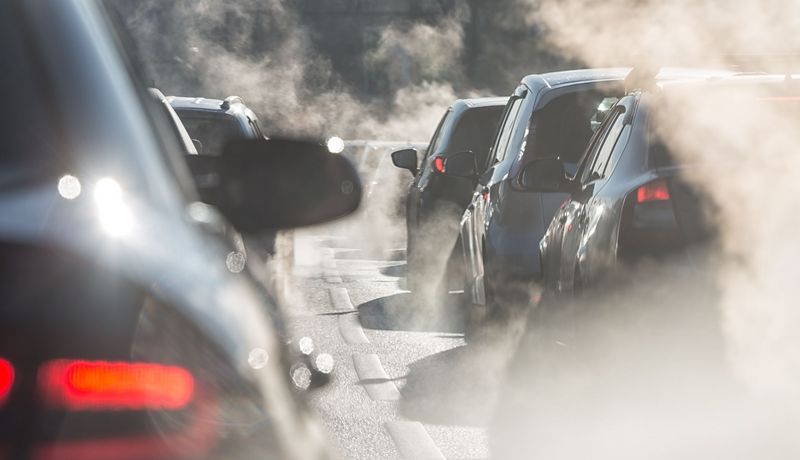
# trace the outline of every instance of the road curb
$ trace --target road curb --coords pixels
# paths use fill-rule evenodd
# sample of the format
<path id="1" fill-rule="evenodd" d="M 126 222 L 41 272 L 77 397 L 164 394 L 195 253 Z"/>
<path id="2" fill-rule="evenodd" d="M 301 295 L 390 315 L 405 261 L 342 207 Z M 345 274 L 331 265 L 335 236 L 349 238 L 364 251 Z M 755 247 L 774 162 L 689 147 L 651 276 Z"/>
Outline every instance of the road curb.
<path id="1" fill-rule="evenodd" d="M 357 374 L 361 384 L 373 400 L 382 401 L 396 401 L 400 399 L 401 395 L 396 385 L 389 377 L 386 373 L 382 365 L 378 356 L 374 354 L 355 354 L 353 357 L 353 363 Z"/>

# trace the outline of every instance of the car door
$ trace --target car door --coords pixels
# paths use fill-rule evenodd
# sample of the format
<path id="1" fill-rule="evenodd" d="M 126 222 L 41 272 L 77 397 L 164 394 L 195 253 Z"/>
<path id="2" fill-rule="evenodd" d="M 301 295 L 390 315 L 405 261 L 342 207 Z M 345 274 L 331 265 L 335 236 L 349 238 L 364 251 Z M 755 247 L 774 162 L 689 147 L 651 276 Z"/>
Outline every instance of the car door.
<path id="1" fill-rule="evenodd" d="M 620 102 L 610 113 L 603 127 L 598 131 L 576 176 L 579 187 L 561 207 L 551 226 L 553 233 L 562 235 L 560 255 L 560 263 L 558 267 L 548 267 L 548 270 L 558 269 L 556 289 L 560 291 L 571 292 L 582 286 L 581 259 L 583 255 L 581 251 L 583 239 L 597 222 L 598 212 L 603 213 L 596 196 L 604 184 L 608 167 L 617 140 L 621 136 L 625 123 L 626 106 Z"/>
<path id="2" fill-rule="evenodd" d="M 522 95 L 513 97 L 509 102 L 499 131 L 484 171 L 479 178 L 473 197 L 462 219 L 462 243 L 464 247 L 468 268 L 467 276 L 471 278 L 475 284 L 480 285 L 485 272 L 484 266 L 483 243 L 487 214 L 491 212 L 490 195 L 494 187 L 496 193 L 497 186 L 504 176 L 501 170 L 508 152 L 508 148 L 524 99 L 524 92 Z M 479 285 L 475 295 L 476 302 L 481 303 L 485 302 L 485 294 Z"/>

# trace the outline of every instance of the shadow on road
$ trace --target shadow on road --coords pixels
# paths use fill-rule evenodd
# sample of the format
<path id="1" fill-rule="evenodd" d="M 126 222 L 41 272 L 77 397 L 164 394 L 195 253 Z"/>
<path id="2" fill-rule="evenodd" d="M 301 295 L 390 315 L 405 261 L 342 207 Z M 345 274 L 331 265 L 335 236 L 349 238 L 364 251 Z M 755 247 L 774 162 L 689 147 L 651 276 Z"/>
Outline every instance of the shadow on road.
<path id="1" fill-rule="evenodd" d="M 369 329 L 445 333 L 463 333 L 465 310 L 462 306 L 461 294 L 448 294 L 441 296 L 441 300 L 424 302 L 420 301 L 419 297 L 411 293 L 400 293 L 366 302 L 358 307 L 359 315 L 362 326 Z"/>
<path id="2" fill-rule="evenodd" d="M 407 266 L 404 262 L 401 264 L 393 265 L 381 268 L 379 270 L 382 275 L 401 278 L 406 276 Z"/>
<path id="3" fill-rule="evenodd" d="M 399 413 L 410 419 L 432 424 L 472 426 L 488 426 L 498 397 L 498 391 L 505 374 L 506 360 L 494 346 L 482 345 L 470 345 L 455 348 L 429 356 L 412 364 L 406 378 L 406 384 L 401 391 L 402 395 L 399 405 Z"/>

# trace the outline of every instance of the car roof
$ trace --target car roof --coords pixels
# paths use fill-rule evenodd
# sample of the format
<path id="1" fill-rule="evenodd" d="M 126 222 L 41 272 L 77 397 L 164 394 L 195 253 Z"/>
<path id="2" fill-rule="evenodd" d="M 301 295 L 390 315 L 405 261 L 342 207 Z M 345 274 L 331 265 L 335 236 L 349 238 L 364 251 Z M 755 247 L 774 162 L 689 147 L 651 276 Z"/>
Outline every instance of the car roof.
<path id="1" fill-rule="evenodd" d="M 222 113 L 235 115 L 235 114 L 249 111 L 241 98 L 234 96 L 229 97 L 224 100 L 201 97 L 168 96 L 166 99 L 174 109 L 181 111 L 191 110 L 192 111 L 202 111 Z"/>
<path id="2" fill-rule="evenodd" d="M 509 97 L 482 97 L 478 98 L 460 99 L 455 102 L 454 105 L 458 104 L 462 104 L 465 106 L 470 108 L 477 107 L 503 106 L 507 104 Z"/>
<path id="3" fill-rule="evenodd" d="M 458 117 L 469 111 L 494 108 L 501 108 L 505 107 L 509 99 L 508 97 L 485 97 L 481 98 L 460 99 L 455 101 L 451 106 L 452 113 Z"/>
<path id="4" fill-rule="evenodd" d="M 533 91 L 543 88 L 554 89 L 570 85 L 614 81 L 624 81 L 633 68 L 628 67 L 580 69 L 529 75 L 523 78 L 521 83 Z M 735 71 L 729 70 L 674 67 L 664 67 L 657 73 L 657 81 L 693 80 L 715 78 L 720 78 L 735 75 Z"/>
<path id="5" fill-rule="evenodd" d="M 596 69 L 580 69 L 528 75 L 522 79 L 521 83 L 532 90 L 542 87 L 555 88 L 572 84 L 587 83 L 606 81 L 619 81 L 624 80 L 632 68 L 598 68 Z"/>

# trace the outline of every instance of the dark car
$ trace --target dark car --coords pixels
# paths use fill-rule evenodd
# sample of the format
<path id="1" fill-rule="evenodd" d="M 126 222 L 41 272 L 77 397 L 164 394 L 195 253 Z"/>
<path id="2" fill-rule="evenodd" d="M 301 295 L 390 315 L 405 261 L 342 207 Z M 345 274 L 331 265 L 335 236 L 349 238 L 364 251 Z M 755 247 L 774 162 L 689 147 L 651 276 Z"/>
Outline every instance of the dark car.
<path id="1" fill-rule="evenodd" d="M 144 87 L 114 14 L 101 2 L 70 0 L 32 2 L 11 0 L 0 3 L 0 60 L 11 64 L 0 75 L 3 118 L 0 187 L 0 386 L 0 457 L 17 459 L 319 458 L 328 456 L 319 429 L 290 380 L 290 356 L 268 316 L 277 307 L 259 292 L 254 281 L 229 262 L 225 243 L 206 226 L 218 213 L 198 200 L 178 140 L 165 115 Z M 317 222 L 354 210 L 360 195 L 354 170 L 343 158 L 329 154 L 321 144 L 262 140 L 233 143 L 219 159 L 221 189 L 243 192 L 242 196 L 224 194 L 220 209 L 233 224 L 243 229 L 280 228 Z M 289 186 L 305 179 L 315 185 L 292 191 Z M 277 175 L 290 180 L 269 190 Z"/>
<path id="2" fill-rule="evenodd" d="M 445 271 L 448 260 L 461 261 L 461 245 L 456 243 L 458 235 L 458 222 L 470 199 L 474 185 L 471 179 L 445 175 L 445 165 L 450 155 L 466 152 L 473 152 L 479 164 L 485 164 L 501 115 L 509 98 L 481 98 L 458 100 L 450 107 L 442 118 L 422 158 L 418 159 L 416 149 L 400 150 L 392 153 L 393 162 L 397 167 L 409 170 L 415 177 L 409 189 L 406 208 L 407 234 L 407 271 L 408 289 L 418 291 L 423 283 L 436 284 Z"/>
<path id="3" fill-rule="evenodd" d="M 553 215 L 566 197 L 565 193 L 530 193 L 519 186 L 520 171 L 523 165 L 535 158 L 558 157 L 574 168 L 590 139 L 598 120 L 602 119 L 603 111 L 624 93 L 622 82 L 628 73 L 628 69 L 601 69 L 560 72 L 525 77 L 508 102 L 489 158 L 451 157 L 452 167 L 446 174 L 463 175 L 479 175 L 473 196 L 461 220 L 460 231 L 464 257 L 467 297 L 476 305 L 494 304 L 497 296 L 527 293 L 528 284 L 539 278 L 538 243 Z M 476 161 L 480 163 L 478 171 L 471 171 L 469 166 Z"/>
<path id="4" fill-rule="evenodd" d="M 227 142 L 237 139 L 263 139 L 267 136 L 262 132 L 257 115 L 237 96 L 230 96 L 223 100 L 200 97 L 188 97 L 168 96 L 166 99 L 180 119 L 201 156 L 220 157 Z M 214 190 L 214 173 L 206 170 L 208 166 L 208 161 L 193 159 L 190 164 L 202 197 L 207 201 L 213 203 L 216 198 L 207 191 L 207 185 Z M 258 252 L 268 256 L 275 255 L 277 234 L 270 232 L 265 232 L 258 235 L 248 235 L 248 243 L 257 244 Z"/>
<path id="5" fill-rule="evenodd" d="M 659 137 L 658 127 L 667 121 L 681 128 L 672 137 L 679 139 L 691 135 L 698 140 L 711 135 L 702 133 L 703 128 L 690 126 L 692 118 L 686 112 L 713 113 L 714 118 L 731 124 L 742 121 L 741 137 L 753 120 L 740 118 L 750 113 L 786 116 L 797 121 L 798 85 L 786 84 L 784 76 L 758 76 L 732 75 L 725 78 L 718 77 L 704 81 L 674 82 L 652 90 L 634 92 L 619 101 L 593 140 L 575 176 L 565 176 L 559 160 L 541 159 L 525 167 L 523 183 L 538 191 L 569 191 L 570 195 L 560 208 L 539 245 L 546 286 L 552 293 L 574 293 L 597 284 L 626 262 L 634 263 L 646 259 L 683 258 L 686 266 L 692 266 L 691 258 L 698 252 L 688 249 L 712 240 L 716 233 L 710 223 L 714 213 L 713 204 L 702 191 L 688 184 L 687 177 L 697 164 L 691 160 L 674 154 L 670 145 Z M 707 151 L 718 144 L 712 139 L 707 139 L 704 145 L 694 145 L 689 149 L 698 159 L 712 157 L 715 153 Z M 675 94 L 681 94 L 681 101 L 691 100 L 691 105 L 682 105 L 682 111 L 665 111 Z M 768 96 L 739 101 L 739 94 L 757 91 L 766 92 Z M 556 172 L 557 180 L 544 180 L 537 176 L 547 170 Z M 718 107 L 720 97 L 740 104 L 736 106 Z M 720 174 L 730 173 L 727 165 L 721 164 L 717 169 Z M 764 133 L 753 132 L 751 138 L 756 139 Z M 690 98 L 680 92 L 695 92 Z M 737 107 L 748 107 L 748 112 L 741 112 Z M 752 149 L 759 153 L 763 148 L 757 145 Z M 761 152 L 765 155 L 773 155 L 778 152 Z"/>
<path id="6" fill-rule="evenodd" d="M 207 155 L 220 156 L 227 141 L 234 139 L 260 139 L 265 137 L 262 131 L 256 114 L 246 106 L 241 98 L 237 96 L 231 96 L 223 100 L 200 97 L 188 97 L 168 96 L 167 100 L 178 115 L 192 139 L 198 141 L 201 146 L 198 153 Z"/>

